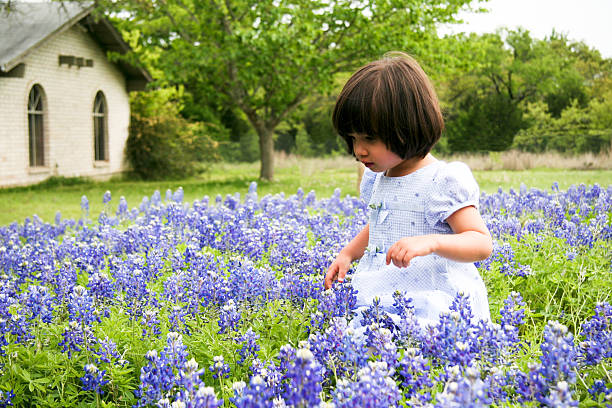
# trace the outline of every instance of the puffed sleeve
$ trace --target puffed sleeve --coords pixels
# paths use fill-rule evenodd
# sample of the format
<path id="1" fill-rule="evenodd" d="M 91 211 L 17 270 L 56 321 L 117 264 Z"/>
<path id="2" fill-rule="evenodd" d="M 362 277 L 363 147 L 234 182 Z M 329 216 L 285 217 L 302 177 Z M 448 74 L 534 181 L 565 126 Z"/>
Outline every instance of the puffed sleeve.
<path id="1" fill-rule="evenodd" d="M 377 174 L 365 167 L 362 177 L 360 187 L 360 197 L 367 205 L 370 201 Z"/>
<path id="2" fill-rule="evenodd" d="M 470 170 L 466 164 L 459 162 L 453 162 L 442 166 L 434 177 L 430 202 L 426 204 L 425 218 L 430 225 L 434 226 L 439 222 L 443 222 L 451 215 L 459 209 L 469 206 L 475 206 L 478 210 L 479 202 L 479 187 Z"/>

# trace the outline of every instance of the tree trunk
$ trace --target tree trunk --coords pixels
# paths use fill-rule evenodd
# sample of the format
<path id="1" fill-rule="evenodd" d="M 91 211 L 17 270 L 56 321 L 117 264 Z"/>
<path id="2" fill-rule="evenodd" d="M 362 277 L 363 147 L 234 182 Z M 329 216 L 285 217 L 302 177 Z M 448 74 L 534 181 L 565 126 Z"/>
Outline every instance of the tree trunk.
<path id="1" fill-rule="evenodd" d="M 265 127 L 259 127 L 257 131 L 259 138 L 261 164 L 260 171 L 260 179 L 265 180 L 272 181 L 274 174 L 273 152 L 274 150 L 273 129 L 269 129 Z"/>

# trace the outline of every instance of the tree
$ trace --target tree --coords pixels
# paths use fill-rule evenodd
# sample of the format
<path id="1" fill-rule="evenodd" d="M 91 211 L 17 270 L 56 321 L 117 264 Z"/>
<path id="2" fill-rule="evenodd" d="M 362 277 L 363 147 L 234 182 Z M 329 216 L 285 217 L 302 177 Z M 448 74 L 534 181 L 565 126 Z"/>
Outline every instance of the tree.
<path id="1" fill-rule="evenodd" d="M 558 118 L 562 112 L 574 102 L 583 107 L 589 103 L 588 84 L 598 81 L 605 69 L 605 63 L 581 43 L 571 43 L 564 37 L 553 32 L 549 39 L 540 40 L 532 38 L 527 30 L 501 30 L 491 34 L 460 36 L 448 41 L 470 62 L 466 69 L 446 76 L 443 99 L 445 103 L 448 121 L 447 132 L 450 147 L 454 150 L 504 150 L 511 147 L 515 133 L 529 125 L 521 118 L 529 103 L 544 101 L 548 104 L 547 112 Z"/>
<path id="2" fill-rule="evenodd" d="M 367 60 L 380 57 L 384 52 L 396 49 L 417 53 L 419 42 L 439 23 L 452 21 L 456 13 L 467 6 L 470 0 L 266 0 L 125 0 L 100 0 L 99 4 L 102 10 L 110 13 L 124 29 L 139 34 L 142 48 L 160 50 L 156 65 L 164 72 L 164 81 L 170 84 L 185 84 L 187 91 L 192 86 L 205 90 L 204 94 L 242 111 L 258 135 L 261 159 L 260 178 L 273 179 L 273 137 L 275 128 L 313 91 L 324 92 L 332 87 L 334 76 L 339 72 L 352 71 Z"/>

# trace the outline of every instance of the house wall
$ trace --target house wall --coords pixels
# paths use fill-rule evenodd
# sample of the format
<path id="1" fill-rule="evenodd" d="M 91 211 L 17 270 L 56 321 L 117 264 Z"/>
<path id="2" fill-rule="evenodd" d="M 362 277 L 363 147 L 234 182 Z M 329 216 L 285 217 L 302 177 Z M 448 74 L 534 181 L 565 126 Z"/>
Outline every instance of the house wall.
<path id="1" fill-rule="evenodd" d="M 128 135 L 129 117 L 129 98 L 123 75 L 116 66 L 108 61 L 104 52 L 83 28 L 76 25 L 61 33 L 56 35 L 34 50 L 24 59 L 25 73 L 23 78 L 0 77 L 0 186 L 23 185 L 39 182 L 52 175 L 104 178 L 125 170 L 124 147 Z M 29 154 L 27 105 L 29 93 L 34 84 L 39 84 L 45 92 L 45 167 L 29 167 Z M 108 161 L 94 161 L 93 104 L 97 91 L 101 91 L 105 94 L 108 110 Z M 59 66 L 59 54 L 93 59 L 93 67 Z"/>

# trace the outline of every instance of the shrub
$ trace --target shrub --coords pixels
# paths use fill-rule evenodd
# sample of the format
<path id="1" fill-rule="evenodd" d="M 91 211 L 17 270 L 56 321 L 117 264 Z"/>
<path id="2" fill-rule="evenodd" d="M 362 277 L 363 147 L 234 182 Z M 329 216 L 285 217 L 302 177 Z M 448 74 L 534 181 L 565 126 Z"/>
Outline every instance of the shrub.
<path id="1" fill-rule="evenodd" d="M 555 151 L 574 154 L 591 152 L 596 153 L 604 152 L 609 149 L 612 138 L 612 129 L 604 119 L 606 110 L 611 109 L 603 102 L 595 100 L 586 108 L 580 108 L 576 102 L 572 104 L 562 112 L 560 118 L 553 118 L 543 102 L 529 104 L 525 116 L 529 124 L 528 128 L 520 130 L 514 138 L 513 147 L 532 153 L 541 153 L 547 151 Z"/>
<path id="2" fill-rule="evenodd" d="M 217 149 L 218 143 L 211 138 L 211 134 L 226 132 L 223 127 L 212 123 L 204 122 L 189 122 L 180 115 L 182 89 L 161 89 L 153 91 L 134 93 L 131 98 L 131 119 L 129 135 L 126 145 L 126 156 L 134 175 L 144 179 L 180 178 L 192 175 L 204 169 L 207 163 L 218 160 Z"/>

